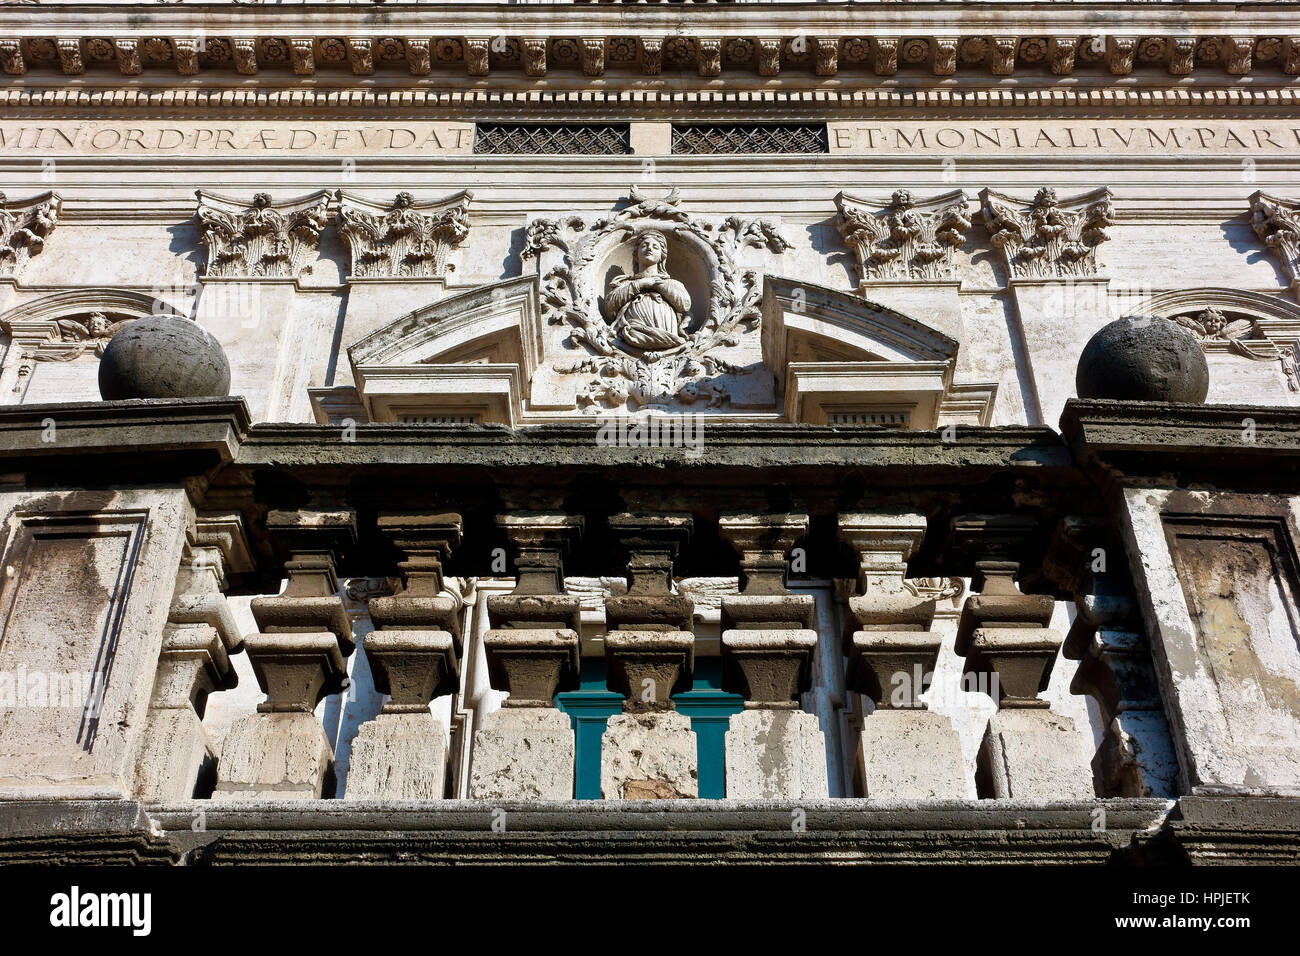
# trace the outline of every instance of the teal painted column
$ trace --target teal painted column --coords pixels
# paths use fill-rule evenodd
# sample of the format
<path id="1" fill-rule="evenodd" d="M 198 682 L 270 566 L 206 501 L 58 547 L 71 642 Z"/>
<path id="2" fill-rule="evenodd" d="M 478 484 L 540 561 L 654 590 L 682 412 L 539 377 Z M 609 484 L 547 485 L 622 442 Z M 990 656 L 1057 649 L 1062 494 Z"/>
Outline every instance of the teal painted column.
<path id="1" fill-rule="evenodd" d="M 720 690 L 721 663 L 716 659 L 696 660 L 692 691 L 673 696 L 678 711 L 692 720 L 692 730 L 696 733 L 700 797 L 717 799 L 725 796 L 725 736 L 730 716 L 743 710 L 743 697 Z M 600 799 L 600 744 L 608 717 L 621 711 L 622 697 L 605 689 L 605 661 L 598 659 L 582 662 L 581 686 L 579 690 L 557 694 L 556 707 L 569 715 L 575 732 L 576 768 L 575 795 L 577 799 Z"/>

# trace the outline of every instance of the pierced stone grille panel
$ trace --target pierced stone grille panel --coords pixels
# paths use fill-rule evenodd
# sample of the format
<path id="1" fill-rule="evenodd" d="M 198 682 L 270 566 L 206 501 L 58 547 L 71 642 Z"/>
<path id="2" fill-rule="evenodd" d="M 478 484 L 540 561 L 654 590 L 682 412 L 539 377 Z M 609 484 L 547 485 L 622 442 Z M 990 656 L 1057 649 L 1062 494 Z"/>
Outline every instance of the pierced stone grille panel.
<path id="1" fill-rule="evenodd" d="M 591 155 L 625 155 L 631 152 L 629 124 L 574 124 L 552 125 L 518 124 L 477 124 L 473 151 L 477 154 L 500 155 L 504 154 Z"/>
<path id="2" fill-rule="evenodd" d="M 825 124 L 673 124 L 671 153 L 687 155 L 729 154 L 801 154 L 829 152 L 827 130 Z"/>

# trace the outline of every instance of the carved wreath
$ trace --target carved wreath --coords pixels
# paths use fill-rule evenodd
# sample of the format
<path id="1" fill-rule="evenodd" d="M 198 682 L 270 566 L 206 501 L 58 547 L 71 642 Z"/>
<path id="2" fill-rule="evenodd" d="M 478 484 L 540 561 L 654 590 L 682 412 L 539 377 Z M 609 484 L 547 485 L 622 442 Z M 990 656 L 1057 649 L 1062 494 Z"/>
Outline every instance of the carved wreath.
<path id="1" fill-rule="evenodd" d="M 741 334 L 758 328 L 762 290 L 757 272 L 740 269 L 738 259 L 742 249 L 764 247 L 779 254 L 791 247 L 770 220 L 729 217 L 717 225 L 695 220 L 679 207 L 679 191 L 675 189 L 663 200 L 644 197 L 634 185 L 629 192 L 634 204 L 587 227 L 579 217 L 534 220 L 528 227 L 524 258 L 539 255 L 546 247 L 560 250 L 565 260 L 541 277 L 541 315 L 551 325 L 567 323 L 572 329 L 564 345 L 589 351 L 588 357 L 560 372 L 593 372 L 596 377 L 578 397 L 580 405 L 618 407 L 626 404 L 646 405 L 670 397 L 689 405 L 701 400 L 716 408 L 730 399 L 725 389 L 709 378 L 719 373 L 737 374 L 743 371 L 710 351 L 739 344 Z M 647 228 L 694 239 L 711 251 L 717 265 L 711 281 L 708 315 L 681 346 L 661 351 L 644 351 L 627 348 L 601 313 L 598 300 L 599 290 L 591 287 L 590 277 L 596 257 Z"/>

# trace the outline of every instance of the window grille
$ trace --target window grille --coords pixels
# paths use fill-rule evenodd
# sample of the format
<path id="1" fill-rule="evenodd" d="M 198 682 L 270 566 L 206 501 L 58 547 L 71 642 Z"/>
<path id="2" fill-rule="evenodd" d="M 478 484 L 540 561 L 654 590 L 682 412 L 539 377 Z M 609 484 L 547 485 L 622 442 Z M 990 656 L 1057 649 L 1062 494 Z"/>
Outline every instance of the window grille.
<path id="1" fill-rule="evenodd" d="M 473 153 L 486 155 L 519 154 L 550 155 L 623 155 L 631 152 L 629 124 L 567 124 L 547 125 L 525 124 L 477 124 Z"/>
<path id="2" fill-rule="evenodd" d="M 673 124 L 671 153 L 687 155 L 722 154 L 801 154 L 829 152 L 826 124 L 695 124 L 685 125 Z"/>

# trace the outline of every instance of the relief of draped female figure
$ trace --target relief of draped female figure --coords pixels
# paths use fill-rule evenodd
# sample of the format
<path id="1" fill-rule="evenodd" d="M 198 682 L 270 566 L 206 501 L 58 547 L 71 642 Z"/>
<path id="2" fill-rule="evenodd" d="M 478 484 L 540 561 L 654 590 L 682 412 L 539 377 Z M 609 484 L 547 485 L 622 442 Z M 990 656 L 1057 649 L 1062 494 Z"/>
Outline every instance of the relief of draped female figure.
<path id="1" fill-rule="evenodd" d="M 606 300 L 608 314 L 612 316 L 614 329 L 626 344 L 640 350 L 665 351 L 685 344 L 690 320 L 691 299 L 684 285 L 670 277 L 665 268 L 668 246 L 666 238 L 658 230 L 648 230 L 639 234 L 636 241 L 634 263 L 635 273 L 630 276 L 620 276 L 612 280 Z"/>

